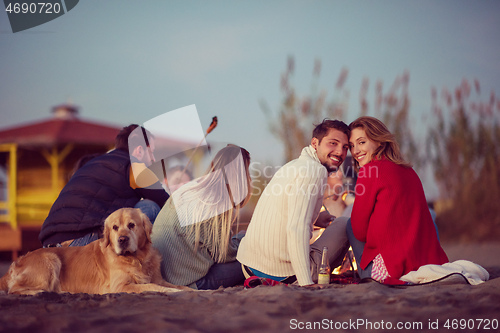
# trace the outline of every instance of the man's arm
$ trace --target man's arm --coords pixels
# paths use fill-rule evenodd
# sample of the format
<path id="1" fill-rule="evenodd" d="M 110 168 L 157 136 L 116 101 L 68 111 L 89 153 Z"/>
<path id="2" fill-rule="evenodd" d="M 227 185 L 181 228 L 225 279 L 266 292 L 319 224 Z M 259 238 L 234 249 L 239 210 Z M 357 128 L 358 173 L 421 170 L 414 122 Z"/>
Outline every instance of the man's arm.
<path id="1" fill-rule="evenodd" d="M 291 263 L 300 286 L 313 284 L 310 274 L 309 243 L 312 225 L 320 209 L 323 197 L 323 188 L 326 177 L 326 170 L 323 172 L 318 172 L 319 169 L 311 168 L 306 175 L 298 175 L 294 182 L 290 187 L 290 191 L 284 191 L 288 197 L 288 211 L 287 238 L 288 250 Z"/>
<path id="2" fill-rule="evenodd" d="M 130 186 L 137 192 L 140 197 L 145 199 L 149 199 L 157 203 L 162 208 L 166 201 L 169 197 L 168 193 L 164 190 L 155 174 L 142 163 L 132 163 L 130 170 Z"/>
<path id="3" fill-rule="evenodd" d="M 152 200 L 160 206 L 161 209 L 169 197 L 168 193 L 163 189 L 155 189 L 141 188 L 137 188 L 135 191 L 138 193 L 141 198 Z"/>

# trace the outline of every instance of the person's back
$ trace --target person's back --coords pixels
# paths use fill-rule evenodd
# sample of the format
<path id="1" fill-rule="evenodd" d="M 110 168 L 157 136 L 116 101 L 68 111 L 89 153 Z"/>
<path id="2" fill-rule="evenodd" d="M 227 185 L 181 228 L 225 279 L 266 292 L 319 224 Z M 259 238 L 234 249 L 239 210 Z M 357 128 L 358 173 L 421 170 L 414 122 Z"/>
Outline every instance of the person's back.
<path id="1" fill-rule="evenodd" d="M 228 287 L 243 282 L 244 278 L 240 264 L 234 260 L 242 234 L 231 237 L 231 227 L 238 218 L 240 208 L 244 206 L 250 198 L 251 194 L 249 167 L 250 163 L 250 155 L 245 149 L 233 145 L 229 145 L 218 152 L 210 168 L 205 176 L 192 180 L 174 192 L 159 214 L 156 222 L 153 226 L 152 242 L 154 247 L 159 251 L 163 258 L 161 269 L 162 275 L 166 281 L 180 285 L 184 285 L 199 289 L 216 289 L 222 286 Z"/>
<path id="2" fill-rule="evenodd" d="M 85 245 L 101 236 L 104 218 L 119 208 L 130 207 L 140 208 L 154 223 L 154 218 L 168 198 L 168 194 L 164 191 L 157 179 L 148 167 L 154 160 L 152 153 L 154 149 L 154 139 L 150 133 L 141 126 L 133 124 L 123 128 L 115 138 L 115 149 L 108 153 L 92 159 L 79 168 L 73 175 L 58 196 L 42 226 L 39 239 L 44 247 L 59 246 L 64 242 L 72 240 L 70 246 L 78 246 Z M 140 173 L 131 170 L 133 165 L 141 169 Z M 147 185 L 141 185 L 143 179 L 147 179 Z"/>
<path id="3" fill-rule="evenodd" d="M 242 240 L 238 254 L 238 260 L 248 266 L 253 267 L 275 276 L 289 276 L 301 273 L 294 271 L 288 263 L 299 259 L 307 270 L 302 271 L 302 275 L 309 276 L 309 263 L 305 263 L 309 258 L 309 240 L 312 234 L 313 223 L 317 216 L 312 216 L 319 211 L 322 204 L 323 192 L 326 182 L 327 170 L 310 155 L 309 147 L 305 147 L 299 158 L 291 161 L 278 170 L 264 190 L 257 204 L 248 227 L 246 236 Z M 271 240 L 282 240 L 277 244 Z M 282 237 L 286 234 L 290 237 Z"/>
<path id="4" fill-rule="evenodd" d="M 321 260 L 321 252 L 324 246 L 329 246 L 329 259 L 331 266 L 342 260 L 347 249 L 347 239 L 345 233 L 345 226 L 347 219 L 341 221 L 338 219 L 331 223 L 320 238 L 310 245 L 313 225 L 319 215 L 329 172 L 337 171 L 347 155 L 349 130 L 343 122 L 331 120 L 325 120 L 314 128 L 311 144 L 303 149 L 299 158 L 288 163 L 275 174 L 260 197 L 245 235 L 238 250 L 237 258 L 244 266 L 245 272 L 249 275 L 254 275 L 288 283 L 297 280 L 300 285 L 311 285 L 317 276 L 311 269 Z"/>
<path id="5" fill-rule="evenodd" d="M 358 264 L 358 273 L 361 278 L 371 278 L 382 282 L 387 278 L 398 279 L 403 275 L 424 265 L 431 264 L 443 264 L 449 260 L 439 243 L 438 236 L 426 200 L 422 184 L 418 176 L 407 161 L 403 157 L 395 137 L 383 122 L 373 117 L 363 116 L 350 123 L 351 135 L 349 140 L 354 162 L 354 168 L 359 172 L 356 187 L 356 198 L 354 203 L 350 221 L 346 228 L 351 245 Z"/>
<path id="6" fill-rule="evenodd" d="M 60 193 L 53 205 L 42 227 L 39 238 L 43 246 L 61 243 L 65 241 L 81 237 L 90 232 L 101 232 L 103 220 L 114 211 L 123 207 L 133 207 L 140 199 L 139 195 L 131 188 L 128 177 L 130 165 L 129 154 L 121 150 L 115 150 L 95 158 L 88 162 L 75 173 Z"/>
<path id="7" fill-rule="evenodd" d="M 361 193 L 357 196 L 352 215 L 352 220 L 356 222 L 361 221 L 369 222 L 370 226 L 353 222 L 353 231 L 367 243 L 360 263 L 366 265 L 380 253 L 385 260 L 386 265 L 392 276 L 397 278 L 426 264 L 442 264 L 448 260 L 439 244 L 433 221 L 427 205 L 423 188 L 419 177 L 411 167 L 398 165 L 386 159 L 371 162 L 361 169 L 358 178 L 357 191 L 361 191 L 365 188 L 378 195 Z M 376 200 L 377 204 L 371 202 Z"/>

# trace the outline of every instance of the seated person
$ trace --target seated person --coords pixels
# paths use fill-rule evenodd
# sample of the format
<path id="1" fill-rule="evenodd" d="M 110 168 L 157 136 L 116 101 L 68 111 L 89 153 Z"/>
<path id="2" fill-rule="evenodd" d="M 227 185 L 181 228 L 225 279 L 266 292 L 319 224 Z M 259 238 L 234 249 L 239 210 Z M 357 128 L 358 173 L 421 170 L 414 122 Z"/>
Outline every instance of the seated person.
<path id="1" fill-rule="evenodd" d="M 339 218 L 322 226 L 328 225 L 322 235 L 310 245 L 310 240 L 313 234 L 313 224 L 318 218 L 323 202 L 328 174 L 337 171 L 347 156 L 349 129 L 345 123 L 335 120 L 325 120 L 314 129 L 311 144 L 303 149 L 299 158 L 291 161 L 278 170 L 264 190 L 256 206 L 245 236 L 242 240 L 238 252 L 237 258 L 243 265 L 244 270 L 249 276 L 254 275 L 286 283 L 298 282 L 301 286 L 310 285 L 318 281 L 317 268 L 321 261 L 323 246 L 327 247 L 330 267 L 340 266 L 348 248 L 348 243 L 345 229 L 347 218 Z"/>
<path id="2" fill-rule="evenodd" d="M 135 124 L 122 128 L 115 140 L 115 149 L 92 159 L 79 168 L 60 192 L 41 228 L 39 239 L 44 247 L 59 246 L 63 243 L 73 246 L 80 246 L 85 245 L 101 237 L 104 219 L 110 214 L 119 208 L 130 207 L 140 208 L 153 222 L 160 209 L 168 198 L 167 194 L 156 177 L 153 177 L 145 166 L 151 164 L 154 147 L 154 141 L 129 147 L 129 138 L 134 143 L 134 137 L 143 135 L 142 127 Z M 134 167 L 138 169 L 143 169 L 145 175 L 132 172 Z"/>
<path id="3" fill-rule="evenodd" d="M 232 145 L 228 145 L 217 153 L 207 174 L 200 178 L 195 179 L 176 190 L 159 213 L 153 228 L 152 238 L 153 246 L 158 249 L 163 259 L 161 266 L 162 275 L 165 280 L 176 285 L 182 285 L 197 289 L 217 289 L 221 286 L 228 287 L 243 283 L 244 277 L 241 266 L 235 259 L 242 233 L 232 237 L 231 228 L 238 218 L 240 209 L 245 206 L 251 195 L 249 167 L 250 163 L 250 155 L 245 149 Z"/>
<path id="4" fill-rule="evenodd" d="M 381 282 L 392 279 L 396 279 L 427 264 L 441 265 L 449 261 L 440 244 L 435 227 L 427 203 L 421 181 L 409 163 L 403 159 L 394 137 L 381 121 L 372 117 L 361 117 L 350 124 L 351 134 L 349 140 L 355 168 L 358 173 L 356 188 L 356 195 L 350 221 L 347 226 L 347 232 L 358 266 L 358 272 L 361 278 L 371 278 Z"/>

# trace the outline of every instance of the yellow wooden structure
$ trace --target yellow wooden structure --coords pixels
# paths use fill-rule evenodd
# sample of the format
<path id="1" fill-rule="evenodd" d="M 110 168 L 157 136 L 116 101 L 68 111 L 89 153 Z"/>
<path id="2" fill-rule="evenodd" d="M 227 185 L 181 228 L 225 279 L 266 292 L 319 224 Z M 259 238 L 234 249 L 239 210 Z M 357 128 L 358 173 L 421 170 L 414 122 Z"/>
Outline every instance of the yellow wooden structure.
<path id="1" fill-rule="evenodd" d="M 13 251 L 13 258 L 17 257 L 17 252 L 23 249 L 22 238 L 23 230 L 39 230 L 53 203 L 71 175 L 78 160 L 82 157 L 89 154 L 105 153 L 114 146 L 114 139 L 120 128 L 80 120 L 77 116 L 77 108 L 70 105 L 60 105 L 53 109 L 54 117 L 48 120 L 0 131 L 0 251 Z M 30 247 L 40 247 L 39 243 Z"/>
<path id="2" fill-rule="evenodd" d="M 75 166 L 82 156 L 104 153 L 114 147 L 114 140 L 120 128 L 81 120 L 78 116 L 78 109 L 71 105 L 60 105 L 53 108 L 54 117 L 47 120 L 21 126 L 0 130 L 0 251 L 13 251 L 13 257 L 17 257 L 17 250 L 32 250 L 33 246 L 26 248 L 22 238 L 26 229 L 37 235 L 54 202 L 74 171 Z M 160 156 L 170 156 L 184 160 L 193 144 L 168 138 L 156 137 L 156 148 Z M 205 154 L 200 150 L 193 158 L 194 164 Z M 163 177 L 164 171 L 154 170 L 159 178 Z M 36 240 L 35 248 L 42 245 Z M 172 152 L 181 150 L 178 156 Z"/>

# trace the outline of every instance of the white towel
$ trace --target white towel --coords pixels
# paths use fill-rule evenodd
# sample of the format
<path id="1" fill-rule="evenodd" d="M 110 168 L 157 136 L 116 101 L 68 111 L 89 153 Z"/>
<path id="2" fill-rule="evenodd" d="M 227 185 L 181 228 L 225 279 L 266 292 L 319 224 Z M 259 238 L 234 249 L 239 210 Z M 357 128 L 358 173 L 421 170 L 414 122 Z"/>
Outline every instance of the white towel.
<path id="1" fill-rule="evenodd" d="M 441 278 L 454 273 L 458 273 L 465 277 L 471 285 L 477 285 L 486 281 L 489 279 L 489 274 L 482 266 L 466 260 L 458 260 L 451 263 L 446 263 L 442 265 L 433 265 L 435 264 L 421 266 L 417 271 L 413 271 L 401 277 L 400 280 L 417 284 L 435 281 Z"/>

